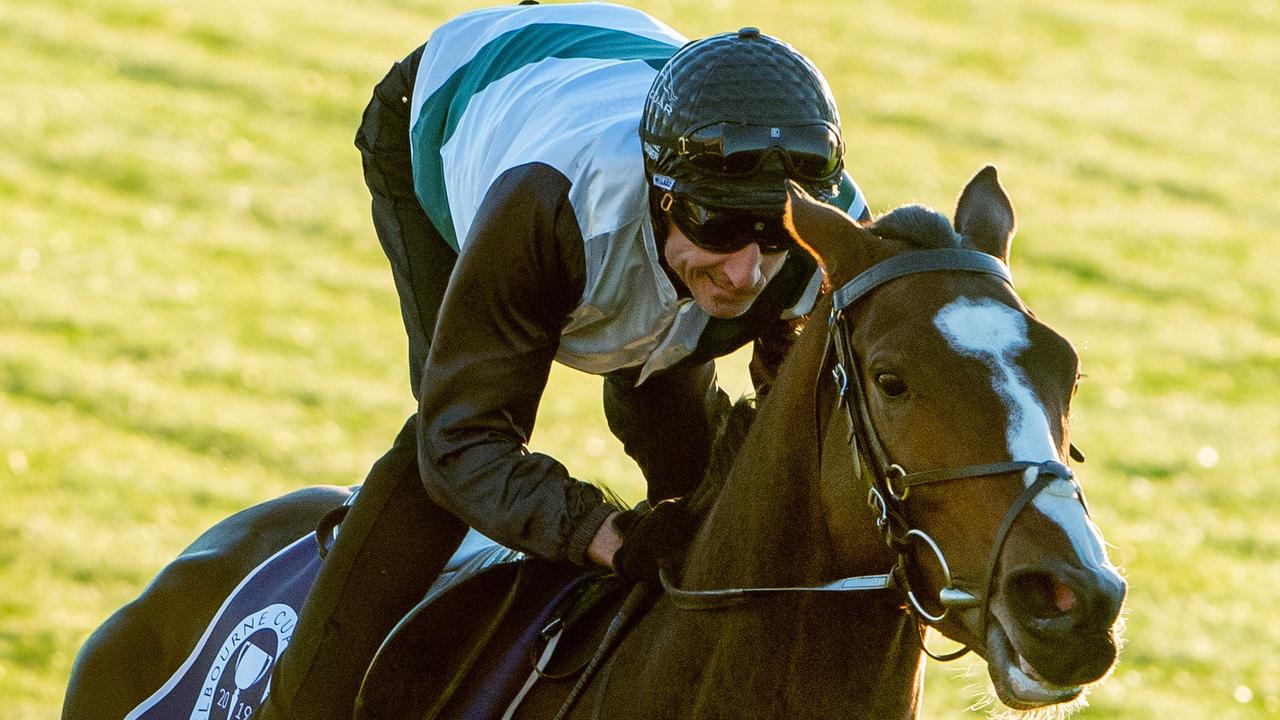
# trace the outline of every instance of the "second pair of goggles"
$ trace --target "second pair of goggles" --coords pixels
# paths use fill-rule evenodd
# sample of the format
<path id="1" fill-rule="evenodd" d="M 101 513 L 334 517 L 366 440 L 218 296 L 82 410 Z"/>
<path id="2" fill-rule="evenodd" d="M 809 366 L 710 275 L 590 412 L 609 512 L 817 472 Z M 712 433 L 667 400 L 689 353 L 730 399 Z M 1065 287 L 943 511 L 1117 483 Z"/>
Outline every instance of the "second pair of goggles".
<path id="1" fill-rule="evenodd" d="M 701 171 L 728 177 L 751 175 L 759 171 L 767 156 L 777 154 L 786 168 L 787 176 L 801 181 L 821 182 L 831 180 L 842 169 L 843 147 L 840 134 L 834 126 L 825 122 L 786 126 L 753 125 L 725 122 L 718 122 L 700 126 L 675 139 L 674 148 L 681 159 Z"/>

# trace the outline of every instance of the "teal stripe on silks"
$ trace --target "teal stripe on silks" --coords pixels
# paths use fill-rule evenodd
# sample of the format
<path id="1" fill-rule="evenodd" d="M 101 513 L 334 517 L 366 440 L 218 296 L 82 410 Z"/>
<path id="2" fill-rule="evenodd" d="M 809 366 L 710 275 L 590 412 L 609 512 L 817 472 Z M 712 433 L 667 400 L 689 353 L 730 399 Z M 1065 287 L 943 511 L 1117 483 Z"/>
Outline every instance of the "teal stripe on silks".
<path id="1" fill-rule="evenodd" d="M 848 213 L 848 211 L 856 197 L 856 193 L 852 179 L 847 170 L 841 172 L 841 177 L 838 187 L 838 195 L 832 200 L 831 204 Z"/>
<path id="2" fill-rule="evenodd" d="M 428 97 L 411 132 L 415 190 L 433 224 L 455 251 L 459 250 L 459 242 L 452 222 L 443 175 L 443 163 L 440 150 L 451 138 L 471 99 L 491 84 L 520 69 L 549 58 L 570 59 L 582 58 L 644 61 L 656 70 L 661 68 L 678 47 L 623 31 L 579 25 L 557 23 L 532 25 L 500 35 L 488 43 L 468 62 L 456 70 L 445 83 Z M 643 99 L 637 98 L 637 117 Z"/>

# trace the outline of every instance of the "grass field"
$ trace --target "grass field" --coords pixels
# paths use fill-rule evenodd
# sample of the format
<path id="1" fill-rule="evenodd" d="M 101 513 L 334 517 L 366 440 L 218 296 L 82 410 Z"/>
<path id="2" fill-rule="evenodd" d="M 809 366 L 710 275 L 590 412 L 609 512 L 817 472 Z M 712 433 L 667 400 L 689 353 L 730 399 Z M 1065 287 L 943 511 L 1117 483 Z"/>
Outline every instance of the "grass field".
<path id="1" fill-rule="evenodd" d="M 0 522 L 0 720 L 57 718 L 69 665 L 85 636 L 204 528 L 240 507 L 307 484 L 358 482 L 410 412 L 403 334 L 389 273 L 372 231 L 352 135 L 373 83 L 444 18 L 479 3 L 438 0 L 335 2 L 331 0 L 6 0 L 0 7 Z M 1131 583 L 1126 649 L 1119 667 L 1080 718 L 1222 719 L 1280 717 L 1280 493 L 1273 474 L 1280 465 L 1280 208 L 1280 2 L 945 1 L 635 0 L 691 37 L 750 24 L 787 38 L 825 69 L 841 101 L 851 167 L 878 212 L 911 200 L 949 210 L 963 181 L 984 162 L 995 161 L 1020 213 L 1013 265 L 1024 299 L 1080 347 L 1087 376 L 1075 410 L 1075 440 L 1090 456 L 1082 471 L 1094 511 Z M 543 405 L 534 445 L 561 458 L 577 474 L 635 491 L 639 478 L 604 427 L 595 379 L 558 370 Z M 926 719 L 974 716 L 966 681 L 951 667 L 932 665 L 927 682 Z M 741 368 L 729 367 L 725 380 L 733 394 L 746 389 Z"/>

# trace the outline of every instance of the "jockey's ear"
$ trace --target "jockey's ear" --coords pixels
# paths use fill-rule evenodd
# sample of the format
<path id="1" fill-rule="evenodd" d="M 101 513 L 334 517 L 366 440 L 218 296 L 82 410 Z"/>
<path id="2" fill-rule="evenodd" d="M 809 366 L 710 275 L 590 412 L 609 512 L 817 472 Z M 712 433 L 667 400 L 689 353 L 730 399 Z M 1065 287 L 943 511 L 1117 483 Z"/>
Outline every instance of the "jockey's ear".
<path id="1" fill-rule="evenodd" d="M 850 258 L 861 255 L 855 250 L 865 245 L 858 240 L 869 235 L 843 210 L 813 198 L 797 183 L 787 180 L 788 197 L 784 220 L 787 229 L 798 244 L 813 255 L 830 282 L 844 282 L 855 272 L 846 267 Z"/>
<path id="2" fill-rule="evenodd" d="M 987 164 L 969 182 L 960 195 L 954 217 L 955 229 L 978 249 L 1008 263 L 1011 243 L 1016 230 L 1016 221 L 1013 206 L 998 178 L 996 168 Z"/>

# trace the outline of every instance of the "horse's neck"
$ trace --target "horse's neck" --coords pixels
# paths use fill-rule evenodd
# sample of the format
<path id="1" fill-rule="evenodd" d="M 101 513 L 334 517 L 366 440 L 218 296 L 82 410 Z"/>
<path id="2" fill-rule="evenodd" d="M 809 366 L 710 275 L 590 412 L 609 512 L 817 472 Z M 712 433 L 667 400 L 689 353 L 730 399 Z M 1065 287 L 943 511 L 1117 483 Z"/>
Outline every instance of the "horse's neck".
<path id="1" fill-rule="evenodd" d="M 917 715 L 923 666 L 912 636 L 913 628 L 896 603 L 880 598 L 846 596 L 841 598 L 778 598 L 735 610 L 697 611 L 679 609 L 663 598 L 630 634 L 617 654 L 595 714 L 582 717 L 642 717 L 657 720 L 766 719 L 813 720 L 838 717 L 873 720 L 913 720 Z"/>
<path id="2" fill-rule="evenodd" d="M 627 709 L 630 717 L 730 718 L 817 717 L 914 718 L 919 687 L 920 655 L 896 597 L 875 594 L 842 597 L 785 595 L 726 610 L 683 610 L 664 597 L 631 634 L 620 654 L 608 704 Z M 744 444 L 721 495 L 690 550 L 680 582 L 693 589 L 817 584 L 841 576 L 850 558 L 835 555 L 852 547 L 848 538 L 832 539 L 819 476 L 838 443 L 827 443 L 820 458 L 821 430 L 815 408 L 825 340 L 818 327 L 801 336 Z M 883 549 L 872 529 L 852 545 L 882 572 Z"/>
<path id="3" fill-rule="evenodd" d="M 894 559 L 882 541 L 867 507 L 865 486 L 856 476 L 847 418 L 835 406 L 835 388 L 826 364 L 828 348 L 825 323 L 813 322 L 798 339 L 740 449 L 718 499 L 691 546 L 684 567 L 684 581 L 694 588 L 816 584 L 848 575 L 887 572 Z M 824 302 L 814 313 L 819 318 L 830 302 Z M 842 528 L 833 537 L 833 527 Z"/>
<path id="4" fill-rule="evenodd" d="M 817 377 L 822 362 L 823 338 L 810 327 L 797 342 L 743 442 L 721 492 L 690 549 L 684 567 L 684 579 L 695 586 L 792 584 L 804 576 L 823 571 L 821 553 L 808 553 L 796 558 L 795 547 L 822 548 L 829 546 L 816 479 L 819 471 L 818 430 L 814 407 Z"/>

